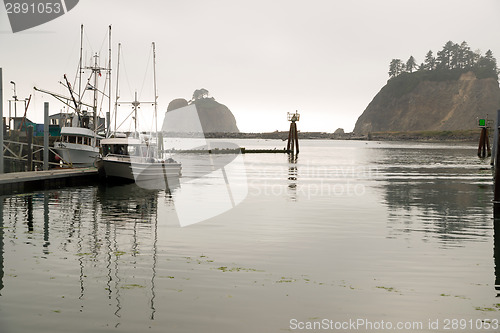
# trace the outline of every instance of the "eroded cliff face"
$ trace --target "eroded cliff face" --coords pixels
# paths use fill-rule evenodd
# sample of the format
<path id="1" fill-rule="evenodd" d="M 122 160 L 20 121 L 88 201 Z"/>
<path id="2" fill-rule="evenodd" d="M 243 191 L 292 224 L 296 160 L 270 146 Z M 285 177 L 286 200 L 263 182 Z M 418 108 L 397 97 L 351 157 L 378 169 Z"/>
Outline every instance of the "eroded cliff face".
<path id="1" fill-rule="evenodd" d="M 396 96 L 387 85 L 379 92 L 358 119 L 353 132 L 360 134 L 383 131 L 418 131 L 461 130 L 477 128 L 477 118 L 484 118 L 488 114 L 491 120 L 500 108 L 500 88 L 497 80 L 493 78 L 477 79 L 473 72 L 469 72 L 461 75 L 458 80 L 444 81 L 421 81 L 411 91 L 400 96 Z"/>

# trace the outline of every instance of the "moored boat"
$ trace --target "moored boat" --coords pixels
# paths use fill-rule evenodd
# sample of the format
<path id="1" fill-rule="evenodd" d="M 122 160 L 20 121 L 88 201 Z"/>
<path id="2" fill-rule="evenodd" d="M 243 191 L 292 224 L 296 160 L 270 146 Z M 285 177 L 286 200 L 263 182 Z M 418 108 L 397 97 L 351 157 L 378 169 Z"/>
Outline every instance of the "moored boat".
<path id="1" fill-rule="evenodd" d="M 99 117 L 99 109 L 102 109 L 102 103 L 99 107 L 99 98 L 101 103 L 107 99 L 109 111 L 111 107 L 111 103 L 109 97 L 111 94 L 110 82 L 111 64 L 110 60 L 107 66 L 103 67 L 99 65 L 99 55 L 95 53 L 93 64 L 89 66 L 82 65 L 82 45 L 80 49 L 80 58 L 77 78 L 79 83 L 77 91 L 73 88 L 66 75 L 64 75 L 64 84 L 71 96 L 65 96 L 52 92 L 34 87 L 35 90 L 51 95 L 63 103 L 75 112 L 64 114 L 63 118 L 57 118 L 56 122 L 60 121 L 61 131 L 61 135 L 60 139 L 54 142 L 54 149 L 62 163 L 69 167 L 77 166 L 77 167 L 94 165 L 100 154 L 100 140 L 104 138 L 105 127 L 103 118 Z M 109 90 L 107 96 L 99 87 L 98 82 L 103 73 L 106 74 L 106 82 L 104 87 L 108 86 Z M 90 71 L 90 75 L 86 80 L 85 87 L 83 87 L 82 78 L 84 71 Z M 82 101 L 89 90 L 92 95 L 90 104 Z M 109 60 L 111 57 L 111 25 L 109 28 Z M 81 46 L 83 42 L 83 24 L 81 27 Z"/>
<path id="2" fill-rule="evenodd" d="M 101 164 L 106 178 L 118 179 L 123 181 L 134 182 L 143 187 L 162 188 L 169 185 L 181 176 L 181 164 L 176 162 L 171 158 L 161 159 L 156 156 L 156 146 L 147 141 L 131 137 L 115 137 L 101 140 L 102 152 L 102 157 Z"/>
<path id="3" fill-rule="evenodd" d="M 105 137 L 98 135 L 91 129 L 82 127 L 63 127 L 61 130 L 61 135 L 60 140 L 54 142 L 54 149 L 67 164 L 74 166 L 93 166 L 95 161 L 99 156 L 100 150 L 99 151 L 100 140 Z"/>

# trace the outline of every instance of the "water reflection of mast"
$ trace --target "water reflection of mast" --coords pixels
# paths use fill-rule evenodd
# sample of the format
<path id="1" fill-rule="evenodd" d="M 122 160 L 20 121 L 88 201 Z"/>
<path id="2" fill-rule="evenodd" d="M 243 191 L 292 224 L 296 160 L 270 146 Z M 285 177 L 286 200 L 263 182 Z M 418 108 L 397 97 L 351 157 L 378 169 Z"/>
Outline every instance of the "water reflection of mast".
<path id="1" fill-rule="evenodd" d="M 77 230 L 77 246 L 79 257 L 80 277 L 79 275 L 80 285 L 80 294 L 79 299 L 82 299 L 84 295 L 84 256 L 82 252 L 82 247 L 83 239 L 82 235 L 81 214 L 81 209 L 80 204 L 78 199 L 77 202 L 77 206 L 74 210 L 73 221 L 75 221 L 78 227 Z"/>
<path id="2" fill-rule="evenodd" d="M 114 225 L 113 232 L 113 241 L 114 249 L 115 257 L 114 255 L 115 261 L 114 260 L 115 276 L 115 292 L 116 308 L 117 308 L 114 314 L 119 318 L 122 316 L 119 313 L 122 307 L 121 306 L 120 296 L 119 289 L 119 284 L 121 281 L 120 277 L 118 275 L 118 257 L 119 259 L 117 242 L 116 235 L 117 237 L 116 230 L 116 225 Z M 118 322 L 115 326 L 116 329 L 120 323 Z"/>
<path id="3" fill-rule="evenodd" d="M 289 160 L 288 177 L 288 186 L 290 198 L 293 202 L 297 200 L 297 178 L 298 172 L 296 163 L 297 163 L 298 156 L 293 154 L 290 154 L 288 160 Z"/>
<path id="4" fill-rule="evenodd" d="M 33 227 L 33 201 L 32 195 L 29 195 L 25 197 L 26 206 L 27 210 L 27 220 L 28 232 L 33 232 L 34 228 Z"/>
<path id="5" fill-rule="evenodd" d="M 49 196 L 48 192 L 44 192 L 44 238 L 43 251 L 45 254 L 49 254 L 48 247 L 50 245 L 49 238 Z"/>
<path id="6" fill-rule="evenodd" d="M 157 254 L 157 232 L 158 212 L 157 208 L 156 206 L 156 211 L 153 229 L 154 234 L 153 235 L 153 263 L 152 268 L 151 289 L 151 301 L 150 299 L 151 310 L 152 310 L 150 319 L 154 321 L 154 316 L 156 311 L 155 308 L 154 304 L 155 296 L 155 289 L 154 291 L 155 283 L 156 272 Z M 155 198 L 158 200 L 158 197 Z"/>
<path id="7" fill-rule="evenodd" d="M 106 257 L 107 261 L 107 265 L 106 267 L 108 271 L 108 276 L 107 274 L 108 279 L 106 284 L 107 286 L 108 295 L 108 299 L 111 300 L 112 292 L 111 284 L 112 278 L 111 257 L 112 253 L 111 242 L 110 233 L 111 235 L 110 225 L 111 225 L 108 221 L 106 224 L 105 238 L 107 246 L 107 253 Z"/>

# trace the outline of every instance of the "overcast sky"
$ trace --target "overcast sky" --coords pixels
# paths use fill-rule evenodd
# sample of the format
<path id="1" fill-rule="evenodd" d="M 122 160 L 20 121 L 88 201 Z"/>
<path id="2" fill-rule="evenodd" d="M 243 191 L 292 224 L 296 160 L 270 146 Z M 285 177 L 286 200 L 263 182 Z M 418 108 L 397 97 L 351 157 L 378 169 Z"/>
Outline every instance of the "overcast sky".
<path id="1" fill-rule="evenodd" d="M 85 44 L 87 58 L 94 52 L 101 50 L 103 63 L 107 53 L 106 35 L 108 25 L 112 24 L 113 60 L 116 64 L 117 43 L 122 42 L 124 59 L 120 71 L 121 96 L 124 100 L 137 89 L 143 99 L 150 99 L 147 93 L 152 77 L 149 61 L 151 41 L 156 42 L 160 122 L 170 100 L 177 98 L 191 99 L 194 89 L 206 88 L 217 101 L 228 106 L 235 116 L 240 130 L 246 132 L 287 130 L 286 113 L 298 110 L 301 114 L 298 130 L 334 132 L 339 127 L 351 132 L 357 119 L 388 79 L 388 69 L 391 59 L 398 58 L 406 61 L 412 54 L 420 64 L 428 50 L 439 51 L 448 40 L 459 43 L 465 40 L 473 50 L 492 50 L 495 57 L 500 58 L 500 1 L 496 0 L 306 0 L 144 0 L 81 0 L 75 8 L 59 18 L 24 32 L 12 33 L 4 6 L 0 10 L 0 65 L 3 69 L 4 97 L 4 116 L 8 111 L 7 99 L 13 95 L 11 81 L 16 81 L 19 99 L 35 94 L 27 116 L 32 120 L 43 122 L 43 101 L 50 101 L 51 114 L 62 109 L 52 97 L 33 91 L 33 85 L 66 94 L 59 82 L 65 72 L 73 81 L 78 63 L 80 25 L 84 24 L 86 33 Z"/>

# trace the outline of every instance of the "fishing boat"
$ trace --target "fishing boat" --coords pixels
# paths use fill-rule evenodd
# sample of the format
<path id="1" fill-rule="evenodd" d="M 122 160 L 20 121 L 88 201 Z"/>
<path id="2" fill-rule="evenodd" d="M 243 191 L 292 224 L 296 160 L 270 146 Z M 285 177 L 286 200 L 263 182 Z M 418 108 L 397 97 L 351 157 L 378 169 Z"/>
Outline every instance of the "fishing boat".
<path id="1" fill-rule="evenodd" d="M 102 152 L 102 166 L 106 178 L 111 178 L 115 180 L 127 182 L 136 182 L 139 186 L 149 188 L 158 188 L 171 187 L 176 180 L 181 176 L 181 164 L 176 162 L 171 158 L 162 159 L 158 157 L 156 153 L 157 149 L 155 144 L 150 143 L 146 140 L 132 137 L 115 137 L 101 140 Z"/>
<path id="2" fill-rule="evenodd" d="M 96 160 L 100 155 L 100 140 L 104 139 L 105 131 L 104 119 L 98 116 L 99 99 L 104 100 L 100 97 L 107 97 L 108 102 L 111 94 L 110 71 L 111 73 L 111 60 L 106 67 L 99 66 L 99 55 L 95 53 L 93 63 L 89 66 L 83 66 L 82 62 L 83 40 L 83 25 L 81 25 L 81 34 L 80 60 L 78 68 L 78 91 L 75 91 L 65 75 L 63 84 L 69 92 L 69 97 L 34 87 L 35 90 L 51 95 L 63 103 L 69 108 L 73 110 L 73 113 L 68 113 L 62 123 L 60 139 L 54 142 L 54 149 L 57 153 L 56 158 L 60 159 L 63 164 L 71 167 L 90 166 L 95 165 Z M 106 82 L 103 89 L 107 87 L 109 91 L 107 96 L 99 87 L 99 79 L 104 72 L 106 75 Z M 93 102 L 89 103 L 83 102 L 87 92 L 89 91 Z M 109 59 L 111 59 L 111 25 L 109 28 Z M 86 81 L 82 83 L 82 77 L 86 71 L 91 72 Z M 111 107 L 109 103 L 109 110 Z"/>
<path id="3" fill-rule="evenodd" d="M 101 172 L 107 179 L 112 179 L 127 182 L 134 182 L 138 185 L 145 188 L 158 189 L 172 188 L 173 184 L 178 182 L 181 175 L 181 164 L 176 162 L 171 158 L 163 158 L 161 149 L 162 143 L 156 127 L 156 138 L 149 137 L 145 135 L 140 135 L 137 131 L 137 117 L 138 109 L 141 103 L 138 100 L 136 91 L 134 101 L 129 103 L 133 105 L 134 132 L 128 135 L 121 133 L 117 133 L 115 128 L 114 136 L 101 140 L 101 158 L 98 164 Z M 154 107 L 154 123 L 157 124 L 157 105 L 156 82 L 156 74 L 154 75 L 154 83 L 155 99 L 153 103 Z M 153 69 L 155 73 L 155 45 L 153 42 Z M 115 105 L 115 114 L 118 106 L 118 96 Z M 118 52 L 120 55 L 120 43 Z M 119 102 L 122 104 L 127 102 Z"/>
<path id="4" fill-rule="evenodd" d="M 78 126 L 65 126 L 61 128 L 61 134 L 60 139 L 54 142 L 54 149 L 63 161 L 69 165 L 76 166 L 92 166 L 100 154 L 100 140 L 104 139 L 104 136 L 97 134 L 95 130 L 85 126 L 85 122 L 81 121 Z M 82 118 L 89 118 L 85 114 Z"/>

